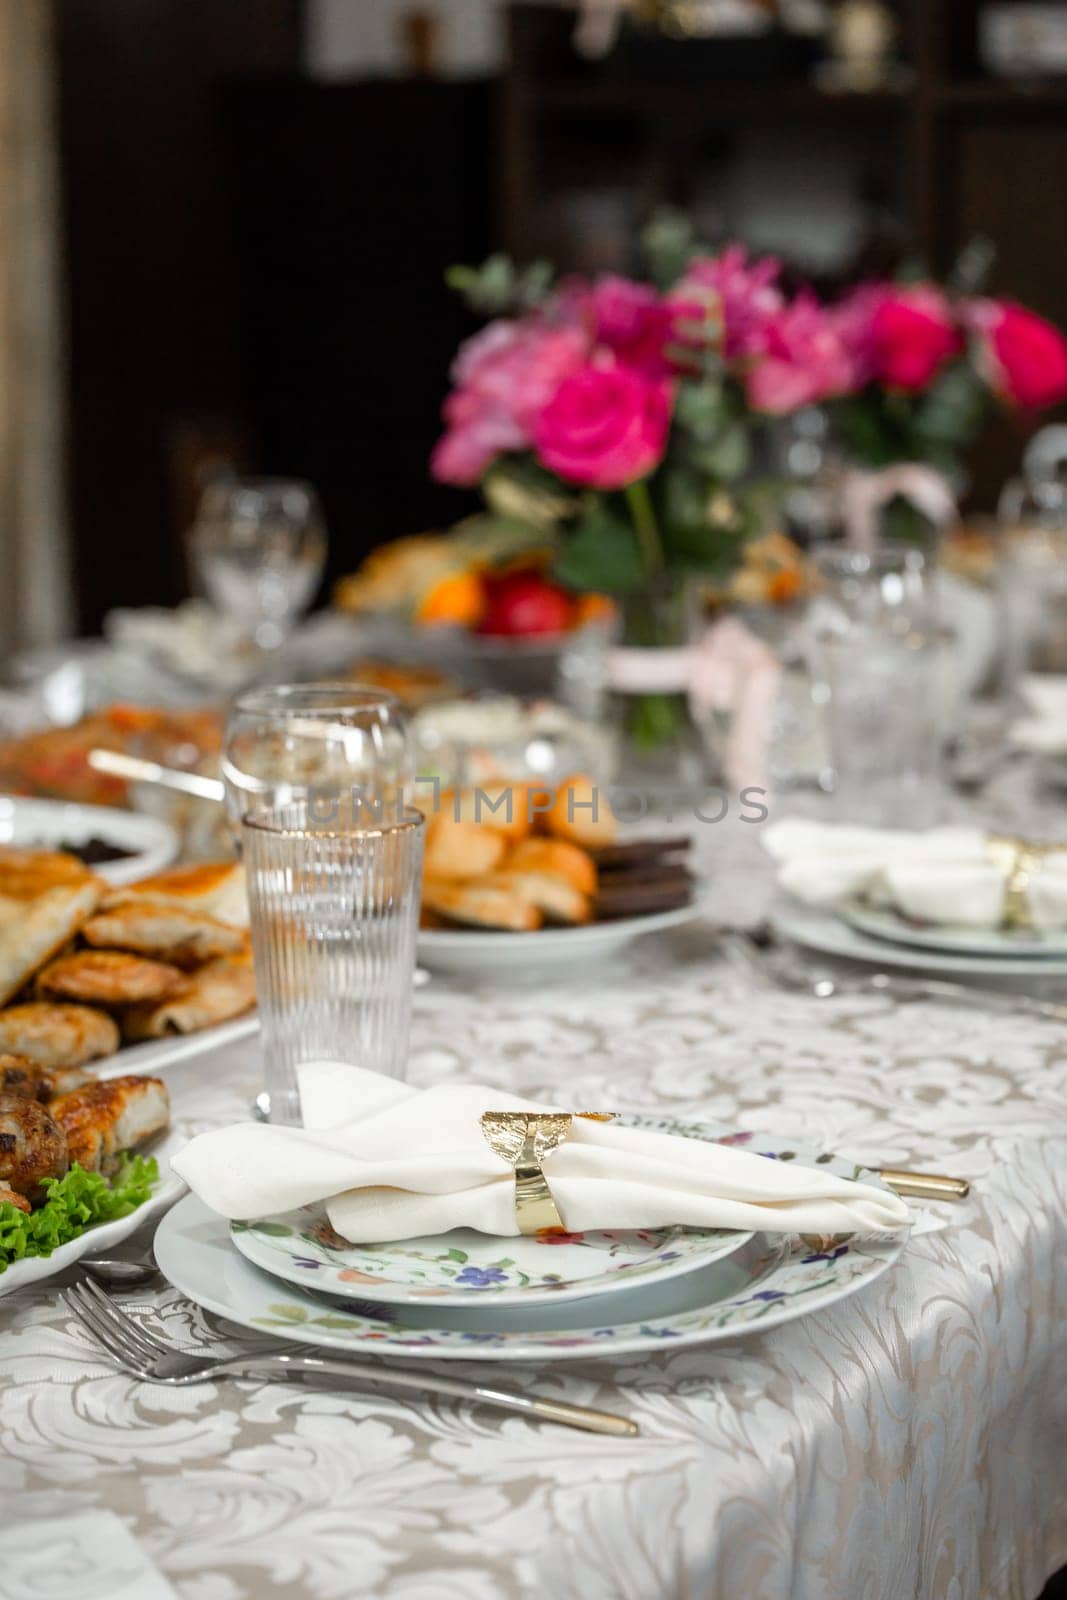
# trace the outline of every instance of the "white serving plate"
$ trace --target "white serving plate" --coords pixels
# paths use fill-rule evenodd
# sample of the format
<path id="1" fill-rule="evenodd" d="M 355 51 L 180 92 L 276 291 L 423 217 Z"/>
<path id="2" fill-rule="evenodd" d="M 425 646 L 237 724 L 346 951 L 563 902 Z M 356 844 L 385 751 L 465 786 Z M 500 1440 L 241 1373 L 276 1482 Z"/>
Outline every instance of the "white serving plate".
<path id="1" fill-rule="evenodd" d="M 1067 955 L 974 955 L 909 947 L 885 938 L 876 938 L 853 927 L 835 912 L 784 904 L 773 915 L 774 930 L 781 937 L 827 955 L 874 965 L 880 968 L 899 967 L 914 971 L 964 976 L 1003 977 L 1038 976 L 1047 978 L 1067 976 Z"/>
<path id="2" fill-rule="evenodd" d="M 251 1264 L 233 1247 L 227 1223 L 190 1194 L 164 1218 L 156 1234 L 155 1254 L 162 1271 L 180 1291 L 205 1308 L 243 1327 L 318 1346 L 403 1358 L 545 1361 L 656 1353 L 681 1346 L 733 1340 L 747 1332 L 766 1330 L 835 1304 L 877 1279 L 900 1257 L 904 1238 L 836 1241 L 826 1250 L 809 1249 L 795 1239 L 758 1234 L 732 1256 L 669 1280 L 616 1291 L 608 1302 L 588 1299 L 500 1309 L 385 1306 L 312 1294 L 285 1285 Z M 764 1135 L 742 1136 L 745 1143 L 762 1154 L 823 1164 L 843 1177 L 878 1183 L 880 1179 L 842 1158 L 797 1152 L 795 1142 Z M 651 1118 L 660 1131 L 712 1140 L 723 1136 L 724 1129 Z"/>
<path id="3" fill-rule="evenodd" d="M 112 885 L 122 886 L 161 871 L 176 859 L 180 842 L 176 831 L 161 819 L 120 809 L 76 803 L 0 795 L 0 843 L 32 848 L 57 849 L 64 843 L 82 844 L 96 837 L 116 847 L 134 852 L 130 857 L 93 866 L 90 870 Z"/>
<path id="4" fill-rule="evenodd" d="M 113 1055 L 89 1064 L 88 1070 L 97 1078 L 106 1079 L 132 1074 L 157 1074 L 164 1069 L 239 1042 L 256 1034 L 260 1026 L 259 1013 L 254 1011 L 246 1015 L 188 1035 L 178 1035 L 126 1045 Z"/>
<path id="5" fill-rule="evenodd" d="M 1067 930 L 1041 932 L 1025 929 L 979 929 L 960 926 L 917 923 L 896 910 L 853 903 L 841 908 L 841 916 L 849 925 L 865 935 L 918 949 L 979 957 L 1036 958 L 1067 957 Z"/>
<path id="6" fill-rule="evenodd" d="M 517 933 L 478 929 L 420 930 L 417 946 L 419 960 L 432 970 L 464 975 L 541 972 L 605 960 L 642 935 L 665 931 L 697 919 L 704 913 L 699 886 L 694 886 L 694 898 L 688 905 L 667 911 L 564 928 L 543 928 L 534 932 Z"/>
<path id="7" fill-rule="evenodd" d="M 149 1199 L 128 1216 L 98 1225 L 60 1247 L 49 1256 L 28 1258 L 10 1265 L 0 1276 L 0 1298 L 26 1285 L 48 1279 L 75 1263 L 86 1254 L 100 1254 L 132 1235 L 148 1220 L 165 1212 L 185 1192 L 184 1182 L 170 1169 L 170 1159 L 186 1143 L 186 1138 L 172 1128 L 160 1144 L 146 1153 L 155 1157 L 159 1165 L 159 1178 Z"/>
<path id="8" fill-rule="evenodd" d="M 751 1237 L 751 1232 L 673 1227 L 650 1230 L 603 1230 L 530 1237 L 498 1237 L 467 1228 L 393 1243 L 361 1246 L 339 1239 L 329 1224 L 323 1204 L 252 1222 L 231 1224 L 232 1243 L 249 1260 L 276 1278 L 319 1293 L 359 1296 L 377 1304 L 453 1306 L 519 1306 L 601 1297 L 640 1282 L 661 1281 L 706 1265 L 742 1247 Z"/>

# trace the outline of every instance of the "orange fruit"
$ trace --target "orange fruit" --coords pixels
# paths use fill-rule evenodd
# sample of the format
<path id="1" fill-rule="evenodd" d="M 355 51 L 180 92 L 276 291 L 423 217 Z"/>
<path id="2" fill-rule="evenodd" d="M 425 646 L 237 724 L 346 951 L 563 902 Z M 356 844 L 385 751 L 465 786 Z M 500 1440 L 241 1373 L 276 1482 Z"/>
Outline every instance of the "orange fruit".
<path id="1" fill-rule="evenodd" d="M 421 625 L 452 625 L 474 628 L 478 623 L 485 607 L 485 591 L 480 575 L 470 570 L 451 574 L 439 580 L 424 594 L 415 611 L 415 621 Z"/>
<path id="2" fill-rule="evenodd" d="M 585 593 L 575 597 L 573 619 L 573 626 L 579 627 L 591 622 L 610 621 L 615 613 L 615 604 L 609 597 L 598 593 Z"/>

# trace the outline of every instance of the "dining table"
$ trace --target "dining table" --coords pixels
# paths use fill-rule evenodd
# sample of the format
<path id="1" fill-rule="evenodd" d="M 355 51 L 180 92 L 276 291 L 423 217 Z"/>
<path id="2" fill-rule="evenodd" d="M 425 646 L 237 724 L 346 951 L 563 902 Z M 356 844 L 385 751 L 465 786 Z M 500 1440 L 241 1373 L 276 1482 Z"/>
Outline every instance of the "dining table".
<path id="1" fill-rule="evenodd" d="M 0 1300 L 0 1596 L 44 1592 L 29 1582 L 48 1556 L 81 1549 L 79 1576 L 113 1563 L 111 1586 L 70 1580 L 70 1594 L 192 1600 L 511 1600 L 1034 1600 L 1067 1558 L 1067 1057 L 1062 1022 L 984 1008 L 979 984 L 972 1003 L 895 998 L 849 985 L 825 998 L 781 989 L 724 956 L 720 930 L 759 924 L 774 901 L 773 871 L 754 824 L 694 825 L 695 849 L 707 885 L 699 921 L 637 942 L 609 962 L 563 973 L 435 977 L 415 995 L 409 1079 L 419 1087 L 470 1080 L 567 1106 L 694 1118 L 847 1155 L 860 1163 L 959 1175 L 972 1185 L 966 1201 L 915 1207 L 921 1222 L 896 1265 L 857 1295 L 791 1323 L 711 1345 L 508 1369 L 471 1361 L 469 1374 L 629 1416 L 640 1426 L 635 1439 L 597 1437 L 458 1401 L 353 1385 L 221 1380 L 172 1390 L 123 1376 L 73 1319 L 56 1292 L 77 1268 Z M 167 1075 L 177 1124 L 192 1131 L 246 1118 L 260 1075 L 253 1038 L 176 1065 Z M 181 1343 L 251 1342 L 160 1281 L 118 1299 Z M 1032 773 L 1015 763 L 965 810 L 1022 828 L 1052 827 L 1061 801 L 1038 799 Z"/>

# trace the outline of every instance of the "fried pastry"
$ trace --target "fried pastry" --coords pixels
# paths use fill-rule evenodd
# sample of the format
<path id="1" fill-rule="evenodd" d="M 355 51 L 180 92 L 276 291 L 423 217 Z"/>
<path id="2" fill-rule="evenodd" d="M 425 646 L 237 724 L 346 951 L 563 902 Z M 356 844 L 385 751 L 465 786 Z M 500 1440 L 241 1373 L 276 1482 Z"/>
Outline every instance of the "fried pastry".
<path id="1" fill-rule="evenodd" d="M 247 934 L 243 929 L 201 912 L 190 911 L 162 903 L 132 900 L 119 903 L 91 918 L 80 932 L 86 943 L 96 948 L 115 949 L 153 957 L 182 968 L 194 967 L 217 957 L 240 954 L 246 948 Z"/>
<path id="2" fill-rule="evenodd" d="M 502 834 L 509 843 L 517 843 L 530 833 L 531 824 L 526 785 L 502 782 L 487 782 L 476 787 L 441 791 L 436 813 L 442 817 L 486 827 Z"/>
<path id="3" fill-rule="evenodd" d="M 68 1167 L 68 1149 L 66 1135 L 50 1112 L 33 1098 L 20 1095 L 0 1094 L 0 1184 L 34 1201 L 43 1196 L 42 1185 L 45 1179 L 63 1177 Z"/>
<path id="4" fill-rule="evenodd" d="M 611 845 L 616 837 L 617 825 L 603 792 L 587 774 L 574 774 L 563 781 L 550 808 L 538 817 L 539 826 L 553 836 L 567 840 L 593 852 Z"/>
<path id="5" fill-rule="evenodd" d="M 592 895 L 597 887 L 597 869 L 590 855 L 580 847 L 566 840 L 538 837 L 520 842 L 507 857 L 502 870 L 509 872 L 515 871 L 545 873 L 564 878 L 582 895 Z"/>
<path id="6" fill-rule="evenodd" d="M 219 920 L 242 928 L 248 926 L 248 910 L 243 867 L 238 861 L 200 863 L 170 870 L 115 890 L 104 900 L 104 910 L 110 910 L 133 901 L 145 900 L 191 912 L 204 913 Z"/>
<path id="7" fill-rule="evenodd" d="M 0 1056 L 0 1092 L 26 1096 L 45 1104 L 58 1094 L 67 1092 L 90 1080 L 80 1068 L 48 1068 L 18 1055 L 4 1054 Z"/>
<path id="8" fill-rule="evenodd" d="M 123 1021 L 123 1030 L 127 1039 L 134 1041 L 195 1032 L 242 1015 L 255 1004 L 254 976 L 249 959 L 222 958 L 209 963 L 194 973 L 184 976 L 176 992 L 158 1004 L 135 1006 L 127 1012 Z"/>
<path id="9" fill-rule="evenodd" d="M 28 1199 L 3 1185 L 0 1185 L 0 1205 L 5 1204 L 13 1205 L 17 1209 L 25 1213 L 31 1212 L 32 1208 Z"/>
<path id="10" fill-rule="evenodd" d="M 183 974 L 174 966 L 124 952 L 107 950 L 84 950 L 58 958 L 40 972 L 36 981 L 37 992 L 43 997 L 108 1005 L 121 1005 L 160 1000 L 176 992 L 183 983 Z"/>
<path id="11" fill-rule="evenodd" d="M 26 1057 L 44 1066 L 54 1068 L 76 1068 L 91 1060 L 112 1055 L 119 1047 L 119 1030 L 113 1019 L 104 1012 L 81 1005 L 37 1001 L 16 1005 L 0 1012 L 0 1050 Z"/>
<path id="12" fill-rule="evenodd" d="M 95 1081 L 57 1098 L 48 1109 L 65 1137 L 70 1162 L 77 1162 L 87 1171 L 113 1172 L 123 1151 L 138 1149 L 167 1128 L 169 1121 L 169 1096 L 165 1084 L 157 1077 L 126 1076 L 103 1081 Z"/>
<path id="13" fill-rule="evenodd" d="M 427 876 L 441 880 L 460 880 L 480 877 L 496 868 L 506 853 L 507 843 L 503 832 L 466 820 L 456 821 L 450 814 L 440 813 L 428 824 L 425 847 L 424 866 Z"/>
<path id="14" fill-rule="evenodd" d="M 481 881 L 485 884 L 509 890 L 539 910 L 547 922 L 568 925 L 579 925 L 591 921 L 591 903 L 589 897 L 577 890 L 566 878 L 553 873 L 503 870 Z"/>
<path id="15" fill-rule="evenodd" d="M 98 906 L 104 887 L 77 859 L 59 852 L 23 850 L 0 845 L 0 1006 L 19 991 L 29 978 L 71 939 Z"/>
<path id="16" fill-rule="evenodd" d="M 454 882 L 429 879 L 424 882 L 423 899 L 429 911 L 456 923 L 472 926 L 510 931 L 532 931 L 542 926 L 544 918 L 540 910 L 511 886 L 484 882 Z"/>

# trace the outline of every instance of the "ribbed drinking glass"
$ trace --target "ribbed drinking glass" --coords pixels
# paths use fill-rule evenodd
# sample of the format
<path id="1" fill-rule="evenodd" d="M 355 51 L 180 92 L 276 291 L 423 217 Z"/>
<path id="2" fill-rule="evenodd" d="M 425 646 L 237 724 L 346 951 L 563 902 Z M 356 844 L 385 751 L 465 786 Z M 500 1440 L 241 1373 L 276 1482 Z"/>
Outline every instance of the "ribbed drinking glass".
<path id="1" fill-rule="evenodd" d="M 406 1069 L 421 878 L 423 818 L 414 810 L 376 827 L 339 828 L 317 822 L 317 811 L 304 800 L 246 817 L 241 827 L 247 877 L 257 992 L 262 1024 L 266 1092 L 257 1105 L 273 1122 L 300 1123 L 296 1068 L 302 1062 L 325 1059 L 352 1064 L 393 1077 L 403 1077 Z"/>

